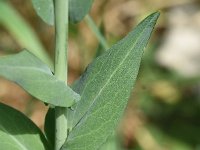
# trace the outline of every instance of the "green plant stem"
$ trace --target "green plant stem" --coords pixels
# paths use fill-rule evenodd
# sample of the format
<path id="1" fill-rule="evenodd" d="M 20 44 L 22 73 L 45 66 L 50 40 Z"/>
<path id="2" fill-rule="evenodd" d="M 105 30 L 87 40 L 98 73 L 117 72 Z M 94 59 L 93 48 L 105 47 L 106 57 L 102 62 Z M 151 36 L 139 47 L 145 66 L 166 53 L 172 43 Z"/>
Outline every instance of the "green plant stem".
<path id="1" fill-rule="evenodd" d="M 99 30 L 99 29 L 93 20 L 88 14 L 85 18 L 85 20 L 88 25 L 91 29 L 97 38 L 104 49 L 105 50 L 109 49 L 109 46 L 106 41 L 104 37 Z"/>
<path id="2" fill-rule="evenodd" d="M 68 0 L 54 0 L 55 8 L 55 31 L 56 35 L 55 44 L 55 76 L 60 80 L 67 81 L 67 48 L 68 42 L 67 44 L 68 36 Z M 55 150 L 59 150 L 64 143 L 67 137 L 67 113 L 67 108 L 59 107 L 55 107 L 56 126 L 55 131 Z"/>

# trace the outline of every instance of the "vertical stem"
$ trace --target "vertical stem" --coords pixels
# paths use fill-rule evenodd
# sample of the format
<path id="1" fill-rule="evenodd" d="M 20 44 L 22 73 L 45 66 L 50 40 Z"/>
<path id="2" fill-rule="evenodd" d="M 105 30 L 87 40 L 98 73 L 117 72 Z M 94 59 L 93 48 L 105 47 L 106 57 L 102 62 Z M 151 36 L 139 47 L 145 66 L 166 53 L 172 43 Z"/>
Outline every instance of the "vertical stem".
<path id="1" fill-rule="evenodd" d="M 68 42 L 67 44 L 68 38 L 68 0 L 54 0 L 55 10 L 54 8 L 55 14 L 55 32 L 56 36 L 55 41 L 55 76 L 59 79 L 65 81 L 67 81 L 67 48 Z M 60 107 L 56 107 L 55 110 L 56 123 L 55 134 L 55 150 L 59 150 L 64 143 L 67 137 L 67 118 L 66 116 L 67 108 Z"/>

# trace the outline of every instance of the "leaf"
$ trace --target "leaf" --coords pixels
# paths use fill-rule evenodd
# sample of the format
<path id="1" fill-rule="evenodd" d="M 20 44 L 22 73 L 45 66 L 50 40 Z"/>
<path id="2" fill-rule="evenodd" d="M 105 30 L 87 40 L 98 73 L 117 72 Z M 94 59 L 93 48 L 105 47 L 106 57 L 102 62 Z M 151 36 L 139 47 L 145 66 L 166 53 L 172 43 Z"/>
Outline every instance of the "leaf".
<path id="1" fill-rule="evenodd" d="M 6 56 L 0 58 L 0 76 L 2 76 L 9 80 L 15 82 L 23 88 L 32 95 L 42 101 L 51 104 L 55 106 L 67 107 L 71 107 L 74 103 L 80 99 L 80 96 L 76 93 L 69 87 L 65 84 L 65 82 L 57 79 L 52 73 L 50 69 L 41 61 L 35 56 L 28 51 L 23 51 L 17 54 Z"/>
<path id="2" fill-rule="evenodd" d="M 113 46 L 107 51 L 102 55 L 96 59 L 93 63 L 89 65 L 85 72 L 74 86 L 74 90 L 81 95 L 81 100 L 77 104 L 73 111 L 68 112 L 69 116 L 68 117 L 70 121 L 69 125 L 72 129 L 70 133 L 61 150 L 97 150 L 106 140 L 113 132 L 117 125 L 119 120 L 120 119 L 125 108 L 137 76 L 143 51 L 150 37 L 152 31 L 158 18 L 159 14 L 157 11 L 149 16 L 143 21 L 131 32 L 123 39 Z"/>
<path id="3" fill-rule="evenodd" d="M 0 145 L 2 150 L 52 150 L 44 136 L 38 127 L 30 120 L 24 115 L 20 112 L 12 108 L 1 103 L 0 104 Z"/>
<path id="4" fill-rule="evenodd" d="M 41 17 L 43 21 L 50 25 L 54 25 L 54 5 L 53 0 L 32 0 L 32 3 L 35 10 L 38 15 L 39 16 Z"/>
<path id="5" fill-rule="evenodd" d="M 84 17 L 89 11 L 91 7 L 94 0 L 69 0 L 69 21 L 73 23 L 76 23 L 82 20 Z M 54 5 L 53 0 L 32 0 L 32 2 L 33 6 L 37 13 L 42 19 L 45 22 L 50 25 L 54 25 Z"/>
<path id="6" fill-rule="evenodd" d="M 117 135 L 116 133 L 113 133 L 107 140 L 100 148 L 99 150 L 123 150 L 121 146 L 122 143 L 121 143 L 120 139 Z"/>
<path id="7" fill-rule="evenodd" d="M 10 5 L 9 4 L 7 1 L 0 1 L 0 24 L 2 24 L 9 32 L 15 39 L 19 45 L 23 48 L 25 48 L 32 52 L 35 55 L 47 64 L 52 68 L 53 68 L 53 64 L 52 61 L 47 53 L 45 49 L 41 43 L 38 37 L 34 31 L 31 27 L 20 15 L 15 9 L 15 8 Z"/>
<path id="8" fill-rule="evenodd" d="M 69 18 L 70 22 L 75 23 L 76 23 L 82 20 L 89 11 L 91 7 L 94 0 L 69 0 Z"/>
<path id="9" fill-rule="evenodd" d="M 55 121 L 56 123 L 55 114 L 55 109 L 53 108 L 49 108 L 49 109 L 46 115 L 45 120 L 44 130 L 47 138 L 49 142 L 54 148 L 55 144 Z"/>

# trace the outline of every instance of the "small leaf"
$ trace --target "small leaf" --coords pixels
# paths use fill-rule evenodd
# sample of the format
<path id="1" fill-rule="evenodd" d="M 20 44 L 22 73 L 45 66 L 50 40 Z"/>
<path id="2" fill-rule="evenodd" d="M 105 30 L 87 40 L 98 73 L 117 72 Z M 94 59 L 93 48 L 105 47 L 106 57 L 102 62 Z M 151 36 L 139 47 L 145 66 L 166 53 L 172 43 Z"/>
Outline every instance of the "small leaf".
<path id="1" fill-rule="evenodd" d="M 69 21 L 73 23 L 76 23 L 82 20 L 84 17 L 89 11 L 91 7 L 94 0 L 69 0 Z M 50 25 L 54 25 L 54 5 L 53 0 L 32 0 L 32 2 L 33 6 L 37 13 L 42 19 L 45 22 Z"/>
<path id="2" fill-rule="evenodd" d="M 44 128 L 45 134 L 49 142 L 49 144 L 50 142 L 53 148 L 55 145 L 55 121 L 56 123 L 55 114 L 55 109 L 53 108 L 49 108 L 49 109 L 46 115 L 45 119 L 45 123 Z"/>
<path id="3" fill-rule="evenodd" d="M 43 21 L 50 25 L 54 25 L 54 5 L 53 0 L 32 0 L 32 2 L 33 6 L 36 11 L 38 15 L 39 16 L 41 17 Z"/>
<path id="4" fill-rule="evenodd" d="M 91 7 L 94 0 L 69 0 L 69 16 L 70 22 L 75 23 L 76 23 L 82 20 L 89 11 Z"/>
<path id="5" fill-rule="evenodd" d="M 2 150 L 52 150 L 44 136 L 38 127 L 30 120 L 24 115 L 20 112 L 12 108 L 1 103 L 0 104 L 0 146 Z"/>
<path id="6" fill-rule="evenodd" d="M 80 99 L 80 96 L 76 93 L 69 87 L 66 85 L 64 81 L 59 80 L 54 76 L 49 68 L 40 60 L 35 56 L 28 51 L 23 51 L 17 54 L 12 55 L 4 56 L 0 58 L 0 76 L 2 76 L 9 80 L 15 82 L 23 88 L 33 96 L 44 102 L 51 104 L 55 106 L 67 107 L 71 107 L 74 103 Z"/>
<path id="7" fill-rule="evenodd" d="M 117 125 L 119 120 L 120 119 L 125 108 L 137 76 L 143 51 L 146 46 L 159 15 L 157 11 L 149 16 L 143 21 L 131 32 L 123 39 L 113 46 L 107 51 L 102 55 L 95 60 L 91 65 L 89 65 L 85 72 L 74 86 L 74 90 L 81 95 L 81 100 L 77 104 L 74 111 L 68 111 L 70 121 L 69 125 L 72 129 L 62 149 L 63 150 L 96 150 L 100 148 L 100 147 L 113 132 Z"/>

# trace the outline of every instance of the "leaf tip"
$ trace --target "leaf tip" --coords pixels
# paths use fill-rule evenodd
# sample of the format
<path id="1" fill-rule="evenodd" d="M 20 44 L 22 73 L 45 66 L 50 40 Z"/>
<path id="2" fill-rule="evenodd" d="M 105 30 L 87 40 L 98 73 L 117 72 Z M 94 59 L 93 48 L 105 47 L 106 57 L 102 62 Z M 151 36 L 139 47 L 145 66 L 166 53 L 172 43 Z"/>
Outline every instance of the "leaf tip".
<path id="1" fill-rule="evenodd" d="M 158 19 L 160 15 L 160 11 L 157 11 L 153 13 L 149 16 L 152 16 L 152 20 L 154 20 L 156 22 Z"/>

